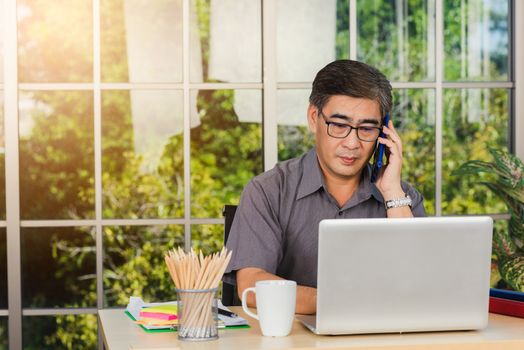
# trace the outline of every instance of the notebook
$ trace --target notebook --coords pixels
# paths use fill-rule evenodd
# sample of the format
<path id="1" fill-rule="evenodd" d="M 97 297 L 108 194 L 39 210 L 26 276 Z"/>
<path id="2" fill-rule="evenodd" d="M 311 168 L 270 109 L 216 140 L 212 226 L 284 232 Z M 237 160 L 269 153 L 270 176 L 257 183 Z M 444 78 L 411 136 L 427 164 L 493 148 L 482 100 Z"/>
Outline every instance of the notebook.
<path id="1" fill-rule="evenodd" d="M 492 232 L 493 222 L 490 217 L 431 217 L 425 218 L 381 219 L 342 219 L 324 220 L 319 223 L 317 312 L 316 316 L 297 315 L 298 319 L 316 334 L 346 334 L 408 332 L 481 329 L 487 326 L 489 298 Z"/>

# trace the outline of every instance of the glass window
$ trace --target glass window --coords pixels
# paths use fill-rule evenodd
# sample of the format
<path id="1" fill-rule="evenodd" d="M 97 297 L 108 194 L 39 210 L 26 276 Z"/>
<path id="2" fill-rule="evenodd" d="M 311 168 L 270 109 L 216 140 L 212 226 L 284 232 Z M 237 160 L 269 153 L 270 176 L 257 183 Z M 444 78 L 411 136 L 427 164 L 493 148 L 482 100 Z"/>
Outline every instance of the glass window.
<path id="1" fill-rule="evenodd" d="M 191 0 L 190 51 L 190 76 L 192 82 L 208 81 L 213 82 L 260 82 L 262 78 L 262 32 L 261 0 L 223 0 L 219 1 L 207 0 Z"/>
<path id="2" fill-rule="evenodd" d="M 427 89 L 396 89 L 392 91 L 394 104 L 391 118 L 402 140 L 403 150 L 403 157 L 402 178 L 411 184 L 423 195 L 426 213 L 429 215 L 435 215 L 435 96 L 435 91 Z"/>
<path id="3" fill-rule="evenodd" d="M 471 0 L 467 1 L 459 0 L 444 0 L 444 42 L 445 58 L 444 67 L 446 80 L 482 80 L 486 81 L 495 80 L 504 81 L 509 79 L 508 55 L 509 51 L 509 11 L 510 1 L 504 0 Z"/>
<path id="4" fill-rule="evenodd" d="M 182 82 L 182 59 L 183 55 L 182 32 L 182 0 L 101 0 L 101 66 L 102 80 L 108 82 Z"/>
<path id="5" fill-rule="evenodd" d="M 502 213 L 507 211 L 505 206 L 492 191 L 487 191 L 485 187 L 474 183 L 470 177 L 452 176 L 452 172 L 466 161 L 475 159 L 487 161 L 491 160 L 487 147 L 506 148 L 509 143 L 509 97 L 510 91 L 505 89 L 446 89 L 444 93 L 443 152 L 443 167 L 442 171 L 443 181 L 443 199 L 442 206 L 444 214 L 481 214 Z"/>
<path id="6" fill-rule="evenodd" d="M 102 93 L 102 151 L 103 173 L 103 217 L 108 218 L 163 218 L 184 216 L 183 138 L 183 95 L 181 91 L 157 90 L 109 90 Z"/>
<path id="7" fill-rule="evenodd" d="M 104 283 L 104 307 L 126 306 L 130 296 L 140 296 L 147 301 L 164 301 L 176 299 L 174 284 L 169 275 L 163 256 L 170 250 L 184 245 L 184 225 L 175 225 L 161 226 L 156 226 L 104 226 L 104 271 L 103 275 Z"/>
<path id="8" fill-rule="evenodd" d="M 205 255 L 211 254 L 215 252 L 220 251 L 224 245 L 224 225 L 204 224 L 199 225 L 191 225 L 191 238 L 192 242 L 191 247 L 197 251 L 201 251 Z"/>
<path id="9" fill-rule="evenodd" d="M 285 90 L 277 90 L 277 113 L 278 135 L 278 160 L 282 161 L 299 156 L 307 152 L 310 148 L 314 146 L 314 136 L 309 130 L 307 120 L 307 109 L 309 105 L 309 101 L 310 89 L 287 89 Z"/>
<path id="10" fill-rule="evenodd" d="M 69 315 L 47 316 L 24 316 L 22 319 L 22 340 L 24 349 L 87 349 L 98 349 L 97 328 L 97 316 L 93 314 L 85 315 Z"/>
<path id="11" fill-rule="evenodd" d="M 66 1 L 46 0 L 17 0 L 18 24 L 18 63 L 19 81 L 24 82 L 92 82 L 93 70 L 92 37 L 92 0 L 70 0 Z"/>
<path id="12" fill-rule="evenodd" d="M 0 309 L 8 309 L 8 298 L 7 277 L 7 247 L 6 232 L 6 228 L 0 228 Z M 0 340 L 1 338 L 1 329 L 0 331 Z"/>
<path id="13" fill-rule="evenodd" d="M 201 90 L 192 92 L 192 101 L 196 101 L 198 111 L 199 125 L 191 129 L 191 217 L 205 218 L 220 217 L 222 208 L 225 204 L 238 204 L 243 188 L 251 178 L 263 171 L 262 146 L 262 95 L 260 90 Z"/>
<path id="14" fill-rule="evenodd" d="M 19 97 L 20 169 L 20 209 L 22 219 L 78 219 L 94 217 L 94 156 L 93 115 L 93 95 L 91 91 L 37 91 L 33 92 L 23 91 Z"/>
<path id="15" fill-rule="evenodd" d="M 374 66 L 380 70 L 392 81 L 410 81 L 435 80 L 435 0 L 416 0 L 412 1 L 398 0 L 376 0 L 374 1 L 357 1 L 358 37 L 358 59 Z"/>
<path id="16" fill-rule="evenodd" d="M 89 227 L 57 227 L 53 228 L 21 228 L 21 258 L 22 290 L 22 306 L 34 308 L 61 307 L 96 307 L 96 293 L 95 238 L 94 229 Z"/>
<path id="17" fill-rule="evenodd" d="M 306 2 L 299 0 L 279 0 L 277 4 L 277 81 L 284 82 L 308 82 L 313 80 L 318 70 L 336 58 L 349 58 L 349 0 L 310 0 Z"/>

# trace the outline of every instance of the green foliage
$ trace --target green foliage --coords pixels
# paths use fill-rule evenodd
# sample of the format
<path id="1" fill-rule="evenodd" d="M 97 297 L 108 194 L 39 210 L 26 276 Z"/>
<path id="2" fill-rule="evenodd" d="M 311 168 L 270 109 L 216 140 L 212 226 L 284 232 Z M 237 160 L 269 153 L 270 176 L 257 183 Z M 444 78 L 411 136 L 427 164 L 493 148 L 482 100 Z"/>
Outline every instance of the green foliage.
<path id="1" fill-rule="evenodd" d="M 444 71 L 446 80 L 502 80 L 506 80 L 508 75 L 508 62 L 507 58 L 508 52 L 508 0 L 498 0 L 487 2 L 479 1 L 445 0 L 444 5 L 445 14 L 444 19 L 444 49 L 446 57 L 444 61 Z M 473 11 L 484 14 L 490 33 L 496 33 L 505 40 L 495 40 L 497 35 L 493 35 L 489 38 L 491 42 L 488 47 L 484 47 L 478 58 L 483 60 L 481 71 L 476 71 L 470 68 L 471 63 L 468 50 L 471 45 L 468 40 L 477 40 L 489 33 L 480 33 L 481 21 L 469 20 L 466 16 Z M 476 31 L 480 32 L 475 35 L 470 35 Z"/>
<path id="2" fill-rule="evenodd" d="M 30 135 L 21 135 L 20 144 L 20 209 L 22 219 L 39 219 L 94 218 L 94 152 L 92 92 L 63 91 L 25 93 L 20 99 L 25 102 L 38 101 L 40 105 L 31 111 L 31 117 L 22 116 L 24 123 L 33 123 Z"/>
<path id="3" fill-rule="evenodd" d="M 524 163 L 517 157 L 504 150 L 500 150 L 493 148 L 487 148 L 493 160 L 489 162 L 474 160 L 466 162 L 453 173 L 454 176 L 474 176 L 477 183 L 487 187 L 507 205 L 510 215 L 508 231 L 495 231 L 494 238 L 494 251 L 496 255 L 498 266 L 502 279 L 510 286 L 516 290 L 524 292 Z"/>
<path id="4" fill-rule="evenodd" d="M 315 143 L 315 141 L 307 126 L 278 125 L 278 157 L 279 161 L 283 161 L 289 159 L 300 156 L 308 151 Z"/>
<path id="5" fill-rule="evenodd" d="M 336 21 L 336 59 L 349 59 L 349 0 L 337 0 L 336 3 L 337 8 Z"/>
<path id="6" fill-rule="evenodd" d="M 202 57 L 202 63 L 207 63 L 209 60 L 210 44 L 209 46 L 210 30 L 210 22 L 209 24 L 210 16 L 210 0 L 195 0 L 191 2 L 196 12 L 198 20 L 198 32 L 200 40 L 201 49 Z M 202 64 L 203 71 L 203 75 L 204 81 L 208 81 L 208 64 Z"/>
<path id="7" fill-rule="evenodd" d="M 262 134 L 260 124 L 239 122 L 233 108 L 234 91 L 230 90 L 199 91 L 197 106 L 201 113 L 201 125 L 191 130 L 191 172 L 192 204 L 191 213 L 193 217 L 220 217 L 223 204 L 237 204 L 242 190 L 246 183 L 255 175 L 262 172 Z"/>
<path id="8" fill-rule="evenodd" d="M 101 15 L 100 20 L 101 43 L 100 47 L 101 55 L 101 77 L 103 82 L 125 82 L 129 81 L 129 71 L 127 59 L 126 34 L 124 24 L 124 0 L 102 0 L 100 3 L 100 11 Z"/>
<path id="9" fill-rule="evenodd" d="M 94 277 L 96 272 L 95 257 L 95 243 L 94 231 L 90 228 L 51 227 L 49 228 L 22 228 L 21 233 L 21 255 L 22 283 L 24 287 L 22 291 L 22 307 L 96 307 L 96 287 Z"/>
<path id="10" fill-rule="evenodd" d="M 462 164 L 469 160 L 475 159 L 486 160 L 490 157 L 488 147 L 503 149 L 508 143 L 508 94 L 506 90 L 498 89 L 483 89 L 479 90 L 446 90 L 444 97 L 444 113 L 445 117 L 443 133 L 443 199 L 442 204 L 443 212 L 447 214 L 475 214 L 498 213 L 506 212 L 506 208 L 503 202 L 493 192 L 487 191 L 479 184 L 466 177 L 453 176 L 452 173 Z M 472 104 L 476 105 L 474 109 L 468 108 Z"/>
<path id="11" fill-rule="evenodd" d="M 165 267 L 164 254 L 169 250 L 183 245 L 184 231 L 183 226 L 153 226 L 149 227 L 139 226 L 109 226 L 104 228 L 104 244 L 106 252 L 104 258 L 104 306 L 125 306 L 130 296 L 139 296 L 147 301 L 170 300 L 175 299 L 174 286 Z"/>
<path id="12" fill-rule="evenodd" d="M 202 251 L 205 255 L 219 251 L 223 245 L 220 238 L 223 237 L 224 231 L 223 225 L 192 225 L 192 248 L 198 251 Z"/>
<path id="13" fill-rule="evenodd" d="M 23 348 L 29 350 L 54 349 L 97 349 L 97 315 L 68 315 L 46 316 L 25 316 L 22 321 L 23 330 Z M 78 332 L 71 332 L 72 327 Z"/>
<path id="14" fill-rule="evenodd" d="M 406 89 L 404 90 L 394 90 L 393 95 L 394 105 L 392 115 L 393 122 L 402 139 L 403 149 L 403 164 L 402 175 L 403 179 L 413 185 L 423 196 L 426 213 L 430 215 L 435 213 L 435 128 L 430 109 L 431 104 L 434 103 L 434 96 L 433 91 L 417 89 Z"/>
<path id="15" fill-rule="evenodd" d="M 432 79 L 434 75 L 434 67 L 428 63 L 430 57 L 432 41 L 428 40 L 429 20 L 427 0 L 412 0 L 400 2 L 393 0 L 372 0 L 370 1 L 359 1 L 357 5 L 357 18 L 364 20 L 358 20 L 358 59 L 374 66 L 381 70 L 391 81 L 414 81 Z M 402 13 L 398 14 L 397 5 L 401 5 Z"/>
<path id="16" fill-rule="evenodd" d="M 103 191 L 103 217 L 108 218 L 159 218 L 184 217 L 183 194 L 183 145 L 182 135 L 173 135 L 164 146 L 163 152 L 155 169 L 144 169 L 144 162 L 143 155 L 134 152 L 134 129 L 131 110 L 131 99 L 129 91 L 109 91 L 103 93 L 102 106 L 103 123 L 102 128 L 102 163 L 103 171 L 102 175 Z"/>

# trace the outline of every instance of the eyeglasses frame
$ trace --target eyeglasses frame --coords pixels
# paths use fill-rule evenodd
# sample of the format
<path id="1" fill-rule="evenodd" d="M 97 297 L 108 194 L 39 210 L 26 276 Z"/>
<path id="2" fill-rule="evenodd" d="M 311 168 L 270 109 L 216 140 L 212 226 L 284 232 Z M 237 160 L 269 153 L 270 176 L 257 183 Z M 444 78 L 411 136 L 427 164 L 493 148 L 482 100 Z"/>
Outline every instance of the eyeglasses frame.
<path id="1" fill-rule="evenodd" d="M 359 135 L 359 129 L 363 127 L 361 126 L 356 127 L 348 124 L 343 124 L 329 121 L 326 119 L 327 117 L 322 111 L 321 109 L 318 109 L 319 115 L 321 115 L 324 121 L 327 126 L 326 133 L 327 131 L 328 136 L 339 139 L 343 139 L 349 136 L 353 129 L 357 130 L 356 131 L 357 137 L 360 141 L 365 142 L 375 142 L 380 136 L 380 131 L 382 131 L 383 127 L 383 125 L 379 127 L 370 126 L 366 126 L 366 128 L 371 128 L 379 130 L 379 133 L 375 139 L 376 140 L 363 140 Z M 347 126 L 349 130 L 345 136 L 334 136 L 329 133 L 329 129 L 331 124 L 343 125 Z"/>

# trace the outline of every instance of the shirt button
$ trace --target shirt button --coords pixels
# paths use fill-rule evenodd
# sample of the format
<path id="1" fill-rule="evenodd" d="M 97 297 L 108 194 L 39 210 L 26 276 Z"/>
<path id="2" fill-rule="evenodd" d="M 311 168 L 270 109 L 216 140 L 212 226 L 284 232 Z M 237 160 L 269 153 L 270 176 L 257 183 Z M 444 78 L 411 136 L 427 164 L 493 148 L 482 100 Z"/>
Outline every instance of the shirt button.
<path id="1" fill-rule="evenodd" d="M 344 215 L 343 214 L 343 211 L 339 211 L 338 214 L 340 216 Z"/>

